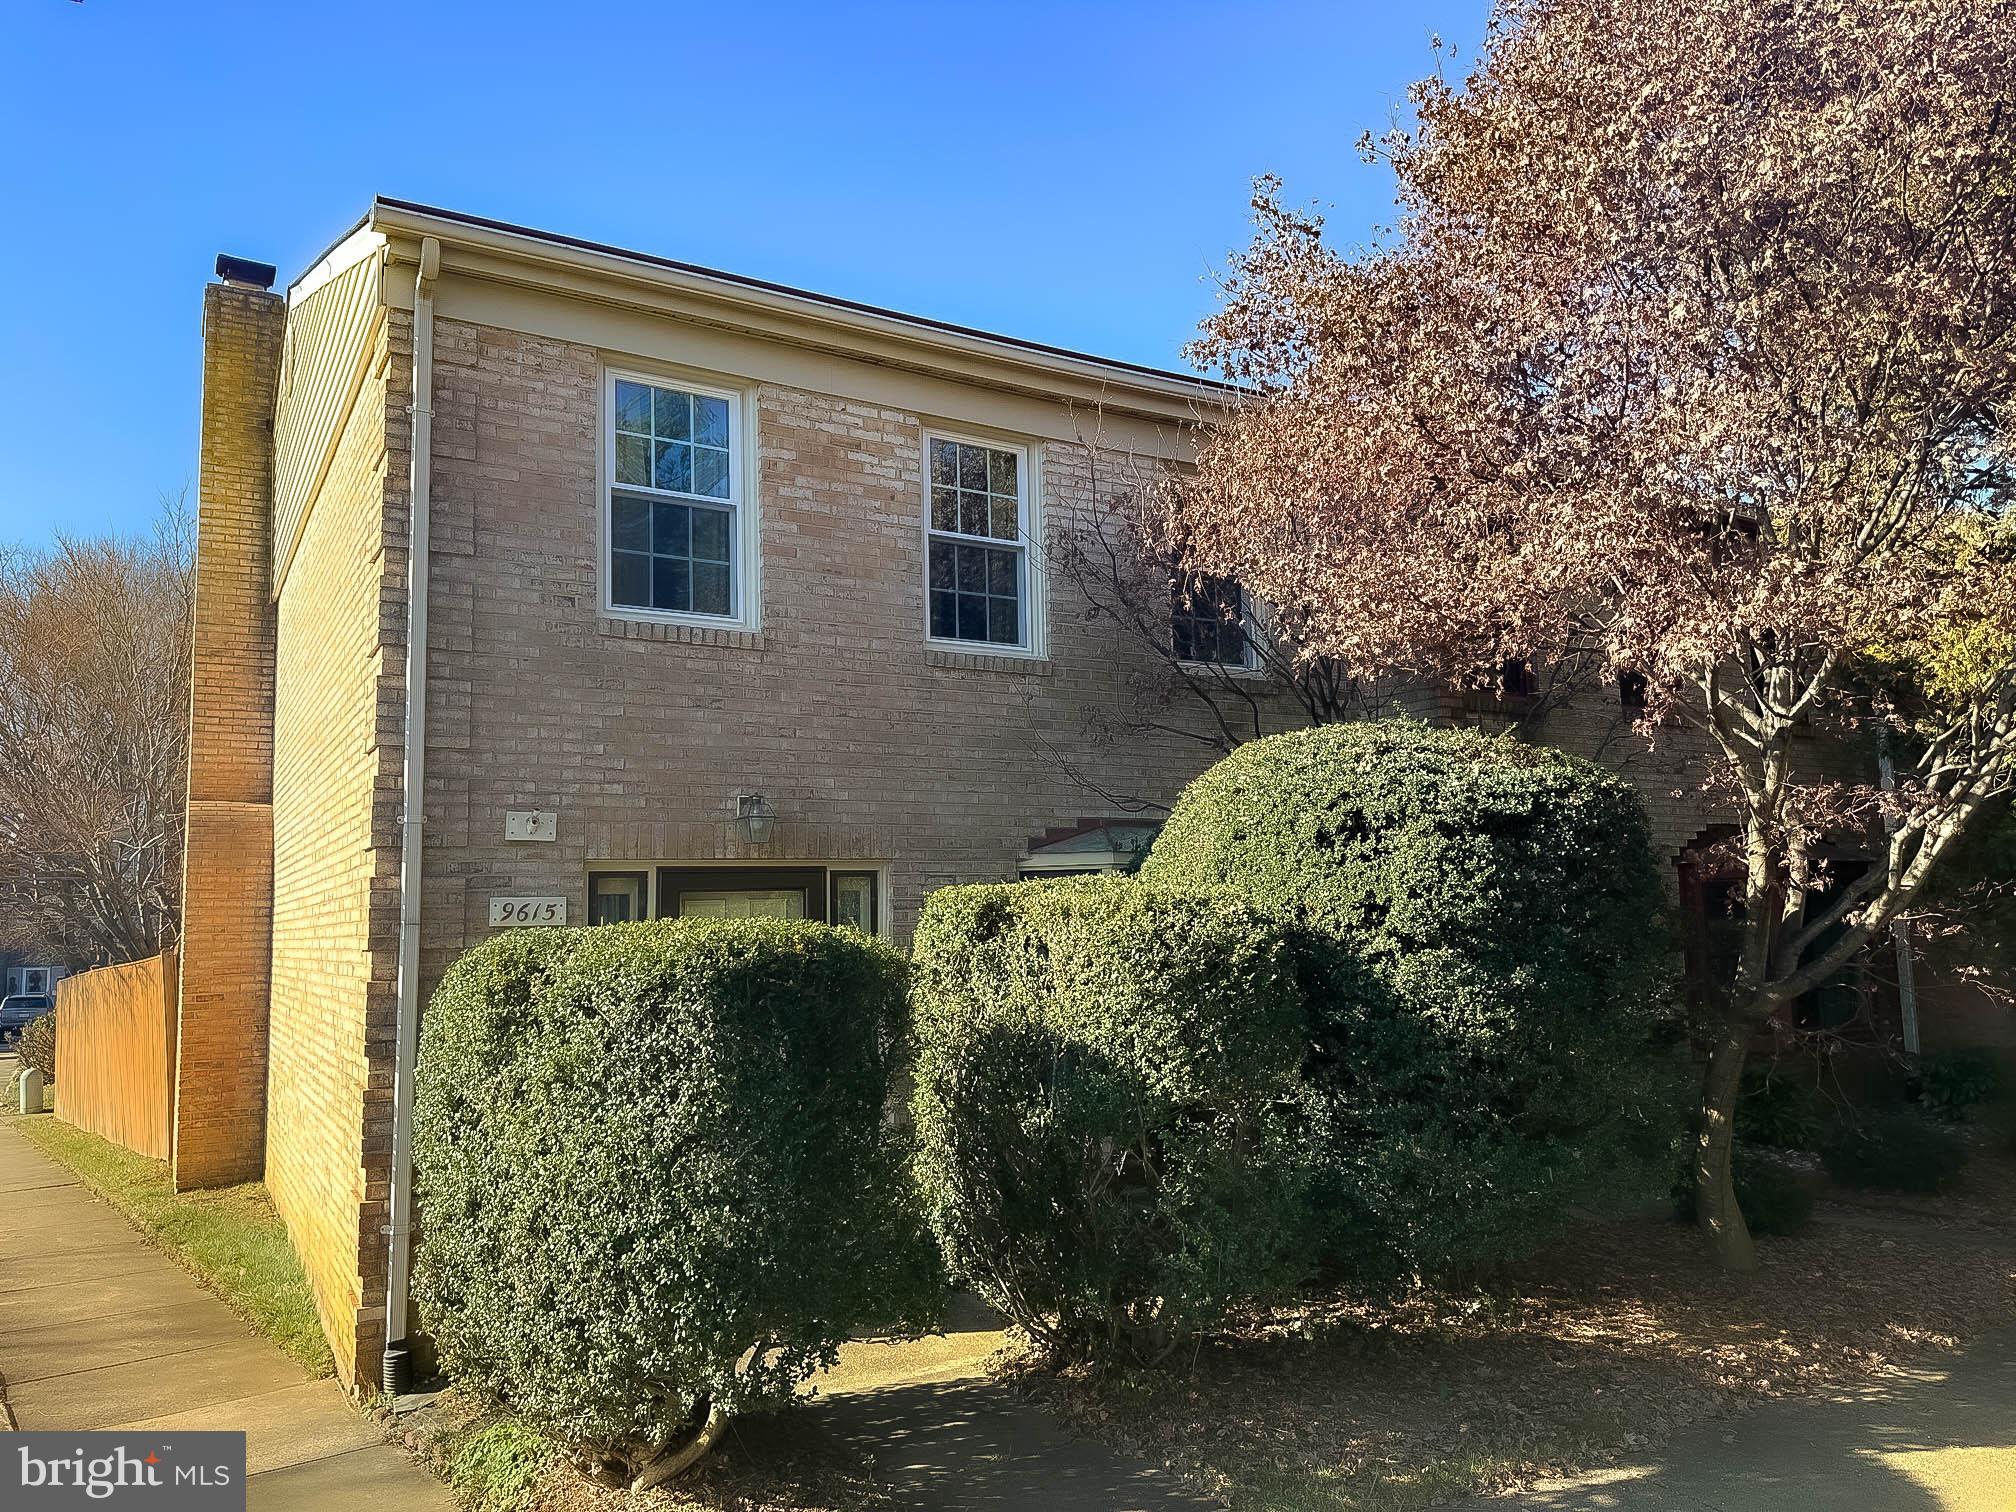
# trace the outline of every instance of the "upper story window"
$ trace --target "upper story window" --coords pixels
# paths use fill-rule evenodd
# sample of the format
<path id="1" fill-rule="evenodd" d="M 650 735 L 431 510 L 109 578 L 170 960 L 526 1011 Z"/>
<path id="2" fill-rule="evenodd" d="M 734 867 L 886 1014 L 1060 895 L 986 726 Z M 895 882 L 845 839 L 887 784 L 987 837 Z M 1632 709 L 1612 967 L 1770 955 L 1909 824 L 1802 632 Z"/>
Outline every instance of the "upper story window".
<path id="1" fill-rule="evenodd" d="M 927 439 L 927 630 L 931 640 L 979 644 L 999 650 L 1029 652 L 1035 650 L 1030 561 L 1030 499 L 1026 455 L 1018 449 L 931 435 Z"/>
<path id="2" fill-rule="evenodd" d="M 1229 578 L 1201 574 L 1178 578 L 1172 586 L 1172 647 L 1179 661 L 1240 669 L 1254 666 L 1253 648 L 1247 622 L 1248 608 L 1242 588 Z"/>
<path id="3" fill-rule="evenodd" d="M 617 613 L 713 622 L 751 620 L 753 533 L 744 501 L 740 395 L 614 372 L 609 375 L 608 412 L 607 607 Z"/>

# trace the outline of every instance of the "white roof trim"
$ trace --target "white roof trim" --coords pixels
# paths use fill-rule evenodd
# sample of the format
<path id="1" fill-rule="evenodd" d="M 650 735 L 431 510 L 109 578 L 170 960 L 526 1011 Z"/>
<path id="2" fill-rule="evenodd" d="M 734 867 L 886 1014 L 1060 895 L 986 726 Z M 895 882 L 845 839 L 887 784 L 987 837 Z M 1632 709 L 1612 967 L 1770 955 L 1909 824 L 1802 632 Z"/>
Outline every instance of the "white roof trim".
<path id="1" fill-rule="evenodd" d="M 406 238 L 437 237 L 445 251 L 458 246 L 480 253 L 652 286 L 719 305 L 820 326 L 868 340 L 895 341 L 913 348 L 1071 379 L 1151 399 L 1160 407 L 1185 406 L 1193 410 L 1217 409 L 1237 390 L 1203 379 L 1031 343 L 653 257 L 463 215 L 381 198 L 374 202 L 364 229 Z"/>
<path id="2" fill-rule="evenodd" d="M 315 264 L 289 286 L 287 296 L 290 309 L 311 296 L 357 263 L 377 254 L 386 244 L 386 237 L 367 223 L 359 226 L 336 244 Z"/>

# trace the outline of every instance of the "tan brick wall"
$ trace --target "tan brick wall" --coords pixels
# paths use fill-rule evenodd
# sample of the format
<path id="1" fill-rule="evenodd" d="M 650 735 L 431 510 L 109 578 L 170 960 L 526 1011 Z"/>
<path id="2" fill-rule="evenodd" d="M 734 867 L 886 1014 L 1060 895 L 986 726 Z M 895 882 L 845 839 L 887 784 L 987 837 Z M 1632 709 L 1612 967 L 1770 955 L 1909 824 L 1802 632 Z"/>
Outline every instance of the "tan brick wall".
<path id="1" fill-rule="evenodd" d="M 340 438 L 278 598 L 278 690 L 275 711 L 270 1111 L 266 1181 L 310 1278 L 324 1327 L 345 1382 L 374 1379 L 381 1347 L 386 1205 L 385 1111 L 389 1103 L 395 953 L 401 652 L 395 641 L 403 616 L 404 453 L 405 415 L 403 316 L 379 333 L 363 387 Z"/>
<path id="2" fill-rule="evenodd" d="M 268 943 L 271 913 L 271 808 L 267 803 L 191 802 L 186 819 L 185 903 L 183 915 L 173 1151 L 174 1178 L 178 1191 L 258 1180 L 263 1172 L 267 1046 Z"/>
<path id="3" fill-rule="evenodd" d="M 1074 779 L 1055 753 L 1068 750 L 1110 792 L 1165 802 L 1212 757 L 1208 746 L 1173 735 L 1135 736 L 1096 747 L 1087 737 L 1156 675 L 1152 661 L 1052 580 L 1047 658 L 1031 662 L 946 653 L 925 647 L 921 461 L 926 422 L 917 414 L 774 385 L 759 389 L 762 627 L 758 634 L 669 630 L 599 615 L 597 463 L 601 361 L 588 347 L 445 320 L 436 321 L 433 623 L 423 938 L 429 982 L 455 953 L 485 936 L 490 895 L 564 893 L 580 918 L 588 862 L 608 858 L 811 858 L 889 861 L 898 935 L 906 935 L 924 893 L 943 884 L 1009 876 L 1032 835 L 1115 807 Z M 1082 448 L 1039 444 L 1051 535 L 1092 511 L 1095 485 Z M 774 842 L 754 854 L 740 848 L 730 825 L 736 792 L 764 792 L 780 813 Z M 506 809 L 557 808 L 557 844 L 506 844 L 502 837 Z M 1178 702 L 1166 714 L 1175 724 L 1195 720 Z M 1125 464 L 1106 458 L 1108 487 Z"/>
<path id="4" fill-rule="evenodd" d="M 266 1069 L 266 1000 L 271 879 L 270 817 L 273 685 L 273 618 L 265 587 L 270 550 L 271 424 L 285 315 L 284 302 L 270 293 L 218 285 L 206 287 L 189 779 L 173 1164 L 177 1187 L 208 1186 L 257 1179 L 262 1171 Z"/>

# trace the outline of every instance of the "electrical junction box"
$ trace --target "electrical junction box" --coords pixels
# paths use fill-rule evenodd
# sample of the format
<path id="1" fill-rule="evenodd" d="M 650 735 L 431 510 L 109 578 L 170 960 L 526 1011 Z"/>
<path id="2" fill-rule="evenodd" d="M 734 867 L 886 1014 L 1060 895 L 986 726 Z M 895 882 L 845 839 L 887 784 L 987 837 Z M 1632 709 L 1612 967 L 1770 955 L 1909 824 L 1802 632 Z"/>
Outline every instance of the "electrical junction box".
<path id="1" fill-rule="evenodd" d="M 551 842 L 557 840 L 557 814 L 552 811 L 506 811 L 505 840 L 513 841 Z"/>

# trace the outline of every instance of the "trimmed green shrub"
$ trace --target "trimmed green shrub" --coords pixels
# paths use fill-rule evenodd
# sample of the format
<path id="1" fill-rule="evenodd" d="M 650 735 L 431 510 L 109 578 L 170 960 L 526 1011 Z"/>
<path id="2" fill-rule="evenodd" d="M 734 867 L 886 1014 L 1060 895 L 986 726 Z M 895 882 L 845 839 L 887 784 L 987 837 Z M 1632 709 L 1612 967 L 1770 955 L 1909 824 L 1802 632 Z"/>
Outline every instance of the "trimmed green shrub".
<path id="1" fill-rule="evenodd" d="M 1167 885 L 1231 886 L 1289 925 L 1312 1001 L 1313 1079 L 1329 1093 L 1334 1117 L 1327 1204 L 1332 1262 L 1356 1280 L 1375 1282 L 1489 1266 L 1531 1250 L 1564 1230 L 1576 1207 L 1640 1200 L 1662 1189 L 1685 1121 L 1685 1083 L 1672 931 L 1643 811 L 1633 787 L 1615 774 L 1557 751 L 1400 720 L 1307 729 L 1243 745 L 1183 793 L 1141 871 L 1144 880 Z"/>
<path id="2" fill-rule="evenodd" d="M 1953 1184 L 1967 1163 L 1967 1147 L 1953 1132 L 1937 1127 L 1914 1113 L 1898 1113 L 1869 1118 L 1844 1120 L 1831 1131 L 1820 1152 L 1828 1175 L 1845 1186 L 1917 1193 L 1938 1193 Z"/>
<path id="3" fill-rule="evenodd" d="M 2005 1093 L 2004 1069 L 1993 1052 L 1972 1046 L 1935 1052 L 1921 1058 L 1915 1070 L 1919 1102 L 1933 1115 L 1951 1121 L 1963 1120 L 1971 1108 L 1999 1100 Z"/>
<path id="4" fill-rule="evenodd" d="M 56 1014 L 52 1011 L 31 1020 L 21 1029 L 17 1041 L 16 1050 L 22 1064 L 40 1071 L 47 1082 L 53 1084 L 56 1079 L 57 1041 Z"/>
<path id="5" fill-rule="evenodd" d="M 926 1235 L 912 1208 L 885 1106 L 900 1053 L 905 967 L 898 953 L 853 931 L 765 921 L 668 921 L 587 929 L 512 931 L 475 948 L 448 971 L 423 1020 L 414 1141 L 422 1229 L 413 1290 L 446 1369 L 513 1412 L 531 1429 L 634 1470 L 736 1411 L 780 1406 L 862 1326 L 928 1325 L 938 1296 Z"/>
<path id="6" fill-rule="evenodd" d="M 1773 1065 L 1756 1065 L 1745 1068 L 1744 1083 L 1735 1124 L 1736 1137 L 1744 1143 L 1782 1149 L 1815 1152 L 1828 1125 L 1817 1093 L 1794 1073 Z"/>
<path id="7" fill-rule="evenodd" d="M 1305 1053 L 1302 1003 L 1279 927 L 1232 894 L 1168 891 L 1118 877 L 944 889 L 927 899 L 914 944 L 916 1170 L 927 1213 L 952 1275 L 1064 1359 L 1159 1360 L 1242 1302 L 1275 1295 L 1306 1276 L 1311 1156 L 1299 1070 Z"/>

